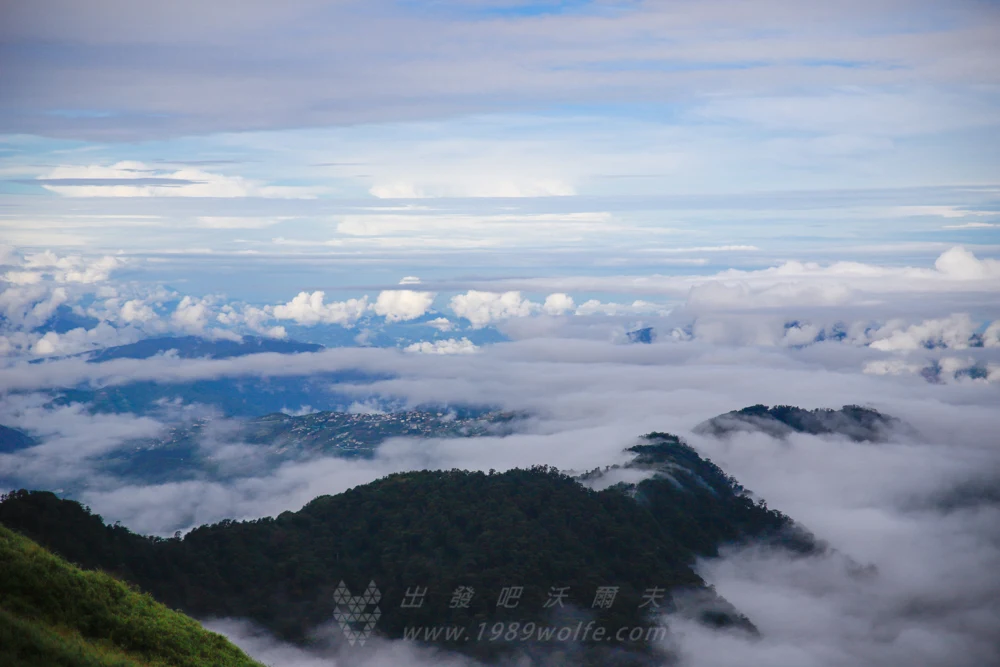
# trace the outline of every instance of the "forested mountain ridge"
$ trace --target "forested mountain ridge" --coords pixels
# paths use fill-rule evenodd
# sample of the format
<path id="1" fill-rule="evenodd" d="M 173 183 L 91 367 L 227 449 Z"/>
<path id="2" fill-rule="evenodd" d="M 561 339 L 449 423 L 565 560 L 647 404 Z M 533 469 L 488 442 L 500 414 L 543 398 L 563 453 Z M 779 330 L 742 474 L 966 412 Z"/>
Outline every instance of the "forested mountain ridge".
<path id="1" fill-rule="evenodd" d="M 802 433 L 814 435 L 844 435 L 856 441 L 880 442 L 886 440 L 892 430 L 908 428 L 899 420 L 873 409 L 854 405 L 847 405 L 838 410 L 826 409 L 809 410 L 793 406 L 783 405 L 771 407 L 758 404 L 711 418 L 695 427 L 694 433 L 719 437 L 742 431 L 758 431 L 776 437 L 785 437 L 792 433 Z"/>
<path id="2" fill-rule="evenodd" d="M 0 502 L 0 521 L 83 566 L 106 569 L 138 585 L 164 603 L 199 617 L 237 617 L 250 619 L 285 639 L 305 643 L 316 626 L 329 623 L 336 609 L 335 590 L 342 580 L 357 594 L 373 580 L 381 591 L 382 607 L 376 633 L 399 638 L 406 627 L 448 624 L 474 629 L 478 624 L 506 620 L 546 622 L 557 612 L 571 609 L 610 627 L 646 625 L 657 622 L 642 605 L 650 590 L 662 591 L 660 611 L 678 607 L 712 625 L 737 625 L 752 630 L 750 622 L 708 588 L 692 568 L 696 556 L 714 556 L 722 545 L 748 539 L 768 539 L 800 552 L 816 548 L 811 538 L 785 516 L 752 499 L 738 483 L 670 434 L 651 434 L 632 450 L 637 459 L 628 465 L 650 474 L 644 481 L 596 491 L 549 467 L 504 472 L 424 471 L 395 474 L 334 496 L 320 496 L 298 511 L 252 521 L 232 521 L 196 528 L 180 539 L 145 538 L 119 526 L 110 526 L 78 504 L 43 492 L 15 492 Z M 610 609 L 593 609 L 596 589 L 615 586 L 618 598 Z M 523 588 L 518 609 L 498 606 L 498 596 L 508 587 Z M 449 601 L 460 586 L 476 591 L 466 608 L 453 608 Z M 506 649 L 495 644 L 456 647 L 483 656 Z M 424 591 L 421 606 L 402 607 L 409 593 Z M 557 608 L 546 606 L 554 588 L 566 591 Z M 694 591 L 701 602 L 686 609 L 683 593 Z M 611 472 L 611 468 L 584 476 L 589 482 Z M 628 649 L 644 656 L 651 648 L 645 645 Z"/>
<path id="3" fill-rule="evenodd" d="M 220 667 L 261 667 L 221 636 L 207 631 L 197 622 L 156 602 L 151 598 L 104 573 L 81 570 L 0 524 L 0 663 L 6 667 L 165 667 L 214 665 Z"/>

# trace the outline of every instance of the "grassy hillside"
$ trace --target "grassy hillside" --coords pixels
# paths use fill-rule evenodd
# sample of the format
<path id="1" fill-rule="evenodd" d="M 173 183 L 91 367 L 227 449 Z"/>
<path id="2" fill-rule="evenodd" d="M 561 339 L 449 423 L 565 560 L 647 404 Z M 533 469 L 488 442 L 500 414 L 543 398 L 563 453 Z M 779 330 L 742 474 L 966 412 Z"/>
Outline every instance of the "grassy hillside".
<path id="1" fill-rule="evenodd" d="M 156 602 L 149 596 L 104 573 L 81 570 L 49 552 L 30 540 L 0 525 L 0 664 L 10 667 L 45 665 L 55 667 L 140 666 L 259 666 L 223 637 L 205 630 L 195 621 Z"/>

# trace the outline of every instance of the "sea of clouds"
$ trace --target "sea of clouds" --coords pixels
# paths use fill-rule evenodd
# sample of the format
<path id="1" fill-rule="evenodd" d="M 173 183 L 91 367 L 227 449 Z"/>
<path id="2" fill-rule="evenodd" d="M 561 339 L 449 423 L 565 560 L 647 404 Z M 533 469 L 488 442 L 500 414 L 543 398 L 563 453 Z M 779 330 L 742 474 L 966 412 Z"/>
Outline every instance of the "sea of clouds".
<path id="1" fill-rule="evenodd" d="M 824 265 L 790 262 L 768 269 L 697 276 L 583 278 L 467 286 L 442 304 L 415 284 L 336 305 L 308 292 L 273 306 L 243 306 L 146 289 L 144 296 L 108 279 L 118 260 L 12 255 L 1 301 L 9 352 L 0 372 L 0 423 L 30 432 L 41 444 L 21 452 L 0 455 L 0 477 L 30 478 L 37 489 L 87 482 L 79 498 L 110 521 L 119 520 L 137 532 L 163 535 L 225 518 L 253 518 L 296 509 L 318 495 L 340 492 L 396 471 L 415 469 L 501 470 L 542 463 L 577 472 L 624 461 L 623 449 L 648 430 L 675 432 L 774 507 L 796 519 L 832 548 L 824 555 L 797 559 L 759 548 L 736 550 L 699 564 L 700 573 L 759 627 L 761 637 L 711 631 L 676 617 L 668 646 L 690 667 L 743 664 L 805 667 L 996 664 L 1000 659 L 1000 501 L 1000 418 L 997 374 L 1000 367 L 1000 263 L 957 248 L 946 252 L 931 266 L 906 267 L 853 263 Z M 232 478 L 146 485 L 97 472 L 93 460 L 126 447 L 130 439 L 160 435 L 172 420 L 205 414 L 188 405 L 162 415 L 94 414 L 82 405 L 52 405 L 51 392 L 77 386 L 108 387 L 144 380 L 168 384 L 215 378 L 298 376 L 348 369 L 372 372 L 376 380 L 336 386 L 360 405 L 476 403 L 529 413 L 514 435 L 468 439 L 390 439 L 369 459 L 322 458 L 264 469 L 250 459 Z M 84 358 L 45 354 L 39 344 L 51 333 L 38 329 L 62 303 L 81 308 L 101 322 L 75 336 L 92 342 L 74 352 L 159 333 L 243 331 L 248 322 L 274 334 L 285 316 L 301 324 L 345 326 L 337 313 L 360 309 L 396 322 L 431 316 L 462 327 L 499 326 L 509 341 L 488 346 L 434 341 L 397 348 L 344 347 L 296 355 L 258 354 L 228 359 L 183 359 L 170 355 L 90 364 Z M 706 418 L 756 403 L 814 408 L 858 404 L 874 407 L 907 423 L 885 443 L 858 443 L 842 437 L 797 435 L 782 439 L 745 432 L 721 440 L 691 432 Z M 314 654 L 276 642 L 237 619 L 208 622 L 265 661 L 280 665 L 355 664 L 357 658 Z M 461 660 L 385 641 L 362 664 L 466 664 Z M 573 292 L 610 286 L 642 295 L 626 308 L 582 309 Z M 655 331 L 652 344 L 627 344 L 626 330 L 642 325 Z M 648 309 L 643 298 L 671 305 Z M 533 301 L 518 290 L 546 295 Z"/>

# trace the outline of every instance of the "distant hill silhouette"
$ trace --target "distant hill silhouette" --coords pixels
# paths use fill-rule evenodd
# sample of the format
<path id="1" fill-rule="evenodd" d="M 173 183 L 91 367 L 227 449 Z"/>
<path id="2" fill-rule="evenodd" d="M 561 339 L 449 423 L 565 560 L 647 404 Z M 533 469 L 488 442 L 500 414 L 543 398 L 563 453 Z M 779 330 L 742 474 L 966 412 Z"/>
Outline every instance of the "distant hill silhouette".
<path id="1" fill-rule="evenodd" d="M 30 436 L 16 429 L 2 425 L 0 425 L 0 453 L 10 453 L 33 446 L 38 443 Z"/>
<path id="2" fill-rule="evenodd" d="M 174 350 L 180 358 L 211 358 L 216 359 L 229 358 L 265 352 L 288 353 L 315 352 L 324 349 L 322 345 L 244 335 L 240 341 L 225 339 L 208 339 L 196 336 L 184 336 L 182 337 L 160 337 L 143 339 L 134 343 L 106 348 L 91 354 L 87 361 L 97 363 L 121 358 L 136 359 L 143 359 Z"/>
<path id="3" fill-rule="evenodd" d="M 883 442 L 893 429 L 906 427 L 898 419 L 883 414 L 876 410 L 855 405 L 843 406 L 840 410 L 824 409 L 809 410 L 787 405 L 771 407 L 759 404 L 711 418 L 695 427 L 694 432 L 719 437 L 742 431 L 759 431 L 775 437 L 784 437 L 792 433 L 804 433 L 816 435 L 840 434 L 857 441 Z"/>
<path id="4" fill-rule="evenodd" d="M 655 333 L 653 327 L 645 327 L 629 331 L 626 334 L 629 341 L 633 343 L 638 343 L 651 344 L 655 337 Z"/>

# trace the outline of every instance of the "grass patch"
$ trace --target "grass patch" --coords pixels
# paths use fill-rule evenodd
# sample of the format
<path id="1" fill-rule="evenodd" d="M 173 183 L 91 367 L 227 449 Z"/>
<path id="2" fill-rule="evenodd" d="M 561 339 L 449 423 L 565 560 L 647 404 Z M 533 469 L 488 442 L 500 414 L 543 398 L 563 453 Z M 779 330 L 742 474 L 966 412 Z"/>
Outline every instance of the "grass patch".
<path id="1" fill-rule="evenodd" d="M 12 666 L 45 665 L 75 667 L 105 666 L 126 667 L 136 665 L 250 667 L 261 667 L 222 636 L 205 630 L 199 623 L 154 601 L 151 597 L 102 572 L 81 570 L 0 524 L 0 664 Z"/>

